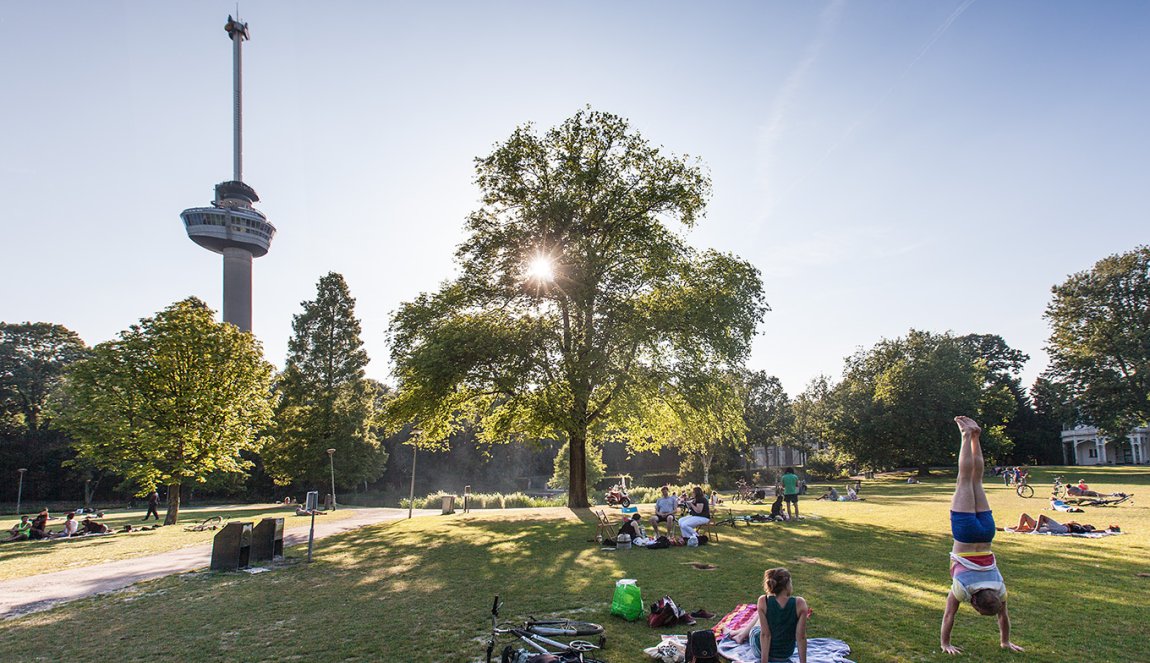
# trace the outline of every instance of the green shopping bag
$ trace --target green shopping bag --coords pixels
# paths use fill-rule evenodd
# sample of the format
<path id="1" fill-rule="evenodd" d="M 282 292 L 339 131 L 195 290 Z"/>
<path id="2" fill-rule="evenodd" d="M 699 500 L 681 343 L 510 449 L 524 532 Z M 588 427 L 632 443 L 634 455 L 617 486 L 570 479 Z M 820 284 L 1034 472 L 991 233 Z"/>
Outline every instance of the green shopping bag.
<path id="1" fill-rule="evenodd" d="M 644 613 L 644 605 L 641 596 L 641 592 L 636 580 L 632 579 L 622 579 L 617 581 L 610 614 L 619 616 L 631 622 L 637 619 Z"/>

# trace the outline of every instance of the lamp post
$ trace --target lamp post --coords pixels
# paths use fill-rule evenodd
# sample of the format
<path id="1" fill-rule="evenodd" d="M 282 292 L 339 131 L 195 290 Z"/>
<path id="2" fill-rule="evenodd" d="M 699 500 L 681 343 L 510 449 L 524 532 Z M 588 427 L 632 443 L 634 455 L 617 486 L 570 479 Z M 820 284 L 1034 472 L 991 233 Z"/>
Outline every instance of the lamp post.
<path id="1" fill-rule="evenodd" d="M 408 519 L 413 518 L 414 492 L 418 446 L 417 444 L 412 444 L 413 452 L 413 456 L 409 496 L 409 512 Z M 412 438 L 419 438 L 422 434 L 421 429 L 413 429 L 411 435 Z"/>
<path id="2" fill-rule="evenodd" d="M 21 509 L 22 490 L 22 486 L 24 474 L 27 472 L 27 468 L 18 468 L 19 479 L 18 488 L 17 506 L 16 510 L 19 517 Z"/>
<path id="3" fill-rule="evenodd" d="M 336 496 L 334 476 L 334 454 L 337 449 L 331 448 L 325 450 L 329 456 L 329 462 L 331 473 L 331 483 L 332 505 L 332 511 L 336 510 Z"/>

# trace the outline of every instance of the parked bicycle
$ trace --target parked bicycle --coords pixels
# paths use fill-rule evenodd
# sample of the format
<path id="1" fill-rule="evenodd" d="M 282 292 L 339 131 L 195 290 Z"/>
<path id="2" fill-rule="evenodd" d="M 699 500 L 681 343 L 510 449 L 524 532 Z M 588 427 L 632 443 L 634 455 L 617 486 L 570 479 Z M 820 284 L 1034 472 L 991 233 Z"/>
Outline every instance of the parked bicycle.
<path id="1" fill-rule="evenodd" d="M 499 610 L 502 605 L 499 596 L 495 596 L 491 611 L 492 625 L 491 635 L 487 649 L 486 663 L 493 663 L 492 657 L 499 636 L 512 635 L 522 641 L 529 649 L 517 648 L 510 644 L 505 646 L 497 663 L 525 663 L 537 655 L 555 655 L 557 663 L 607 663 L 603 660 L 588 657 L 586 653 L 604 648 L 606 640 L 603 627 L 598 624 L 557 617 L 538 619 L 531 617 L 521 625 L 499 621 Z M 560 637 L 597 636 L 597 644 L 588 641 L 576 639 L 566 643 L 552 639 L 546 636 Z"/>
<path id="2" fill-rule="evenodd" d="M 1025 472 L 1020 475 L 1017 481 L 1015 490 L 1017 495 L 1024 498 L 1031 498 L 1034 494 L 1034 489 L 1029 483 L 1029 473 Z"/>

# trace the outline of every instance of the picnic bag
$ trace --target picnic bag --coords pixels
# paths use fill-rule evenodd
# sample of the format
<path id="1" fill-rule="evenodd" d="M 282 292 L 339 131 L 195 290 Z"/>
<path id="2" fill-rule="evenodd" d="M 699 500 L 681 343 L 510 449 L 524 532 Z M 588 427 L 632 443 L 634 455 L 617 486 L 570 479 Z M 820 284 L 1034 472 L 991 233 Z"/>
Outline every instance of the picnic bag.
<path id="1" fill-rule="evenodd" d="M 673 600 L 668 596 L 664 596 L 650 606 L 650 613 L 648 616 L 648 625 L 652 628 L 657 628 L 676 623 L 679 617 L 679 610 Z"/>
<path id="2" fill-rule="evenodd" d="M 641 591 L 635 580 L 626 579 L 617 581 L 611 607 L 611 614 L 619 616 L 629 621 L 634 621 L 642 615 L 644 605 L 641 596 Z"/>
<path id="3" fill-rule="evenodd" d="M 711 629 L 692 631 L 687 634 L 686 657 L 686 663 L 719 663 L 718 649 L 714 633 Z"/>

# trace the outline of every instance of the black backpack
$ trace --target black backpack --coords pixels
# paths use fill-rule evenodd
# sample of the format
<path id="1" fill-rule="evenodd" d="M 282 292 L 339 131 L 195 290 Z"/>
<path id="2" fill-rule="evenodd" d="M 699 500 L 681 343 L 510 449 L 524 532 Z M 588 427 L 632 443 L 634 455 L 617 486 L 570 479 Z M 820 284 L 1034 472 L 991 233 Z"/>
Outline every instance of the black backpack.
<path id="1" fill-rule="evenodd" d="M 717 645 L 713 631 L 709 630 L 692 631 L 687 634 L 686 657 L 686 663 L 720 663 Z"/>

